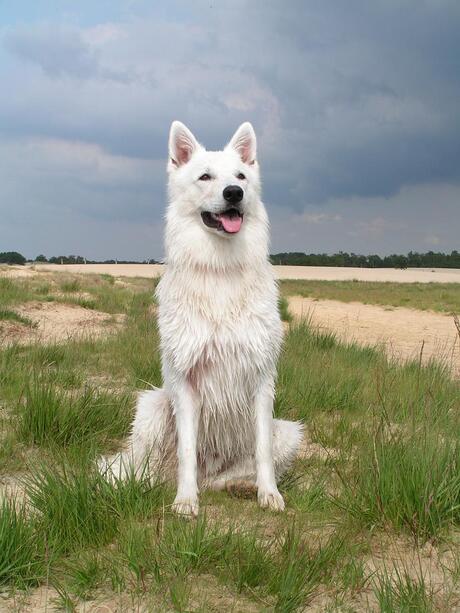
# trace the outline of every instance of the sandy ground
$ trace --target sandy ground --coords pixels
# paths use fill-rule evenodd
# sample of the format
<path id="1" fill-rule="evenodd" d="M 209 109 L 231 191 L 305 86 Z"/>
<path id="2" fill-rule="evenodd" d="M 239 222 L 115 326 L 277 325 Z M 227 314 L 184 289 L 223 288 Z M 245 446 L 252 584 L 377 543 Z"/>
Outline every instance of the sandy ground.
<path id="1" fill-rule="evenodd" d="M 74 608 L 63 608 L 62 602 L 56 589 L 51 586 L 44 586 L 31 590 L 30 594 L 18 592 L 16 598 L 5 598 L 3 603 L 0 599 L 0 613 L 52 613 L 65 610 L 77 613 L 150 613 L 154 612 L 169 613 L 179 610 L 186 610 L 174 608 L 165 604 L 165 597 L 168 591 L 164 593 L 139 595 L 125 593 L 105 595 L 101 590 L 94 593 L 94 599 L 86 601 L 74 599 Z M 215 576 L 208 574 L 204 574 L 193 577 L 189 582 L 190 596 L 189 605 L 186 611 L 208 611 L 214 613 L 225 611 L 230 611 L 234 613 L 256 613 L 262 610 L 259 603 L 219 582 Z"/>
<path id="2" fill-rule="evenodd" d="M 460 283 L 460 269 L 413 269 L 401 270 L 389 268 L 382 269 L 334 267 L 279 266 L 274 266 L 278 279 L 295 279 L 340 281 L 353 280 L 377 282 L 426 283 L 434 282 L 443 283 Z"/>
<path id="3" fill-rule="evenodd" d="M 423 343 L 422 361 L 426 363 L 430 358 L 445 359 L 450 364 L 456 377 L 460 377 L 460 339 L 452 316 L 426 311 L 422 311 L 400 307 L 387 307 L 357 303 L 347 303 L 330 300 L 318 300 L 296 296 L 288 298 L 290 312 L 297 317 L 311 318 L 312 324 L 322 329 L 334 331 L 340 339 L 349 342 L 354 341 L 363 345 L 382 345 L 390 356 L 399 359 L 419 358 Z"/>
<path id="4" fill-rule="evenodd" d="M 430 282 L 455 283 L 460 283 L 460 269 L 409 269 L 405 270 L 389 269 L 376 269 L 333 267 L 279 266 L 273 266 L 278 279 L 334 280 L 346 280 L 402 282 L 415 282 L 426 283 Z M 161 274 L 165 267 L 161 265 L 139 264 L 99 264 L 73 265 L 39 264 L 39 265 L 11 268 L 7 274 L 25 276 L 33 274 L 37 271 L 41 271 L 108 274 L 114 276 L 154 278 Z"/>
<path id="5" fill-rule="evenodd" d="M 64 342 L 77 337 L 98 337 L 118 328 L 124 320 L 124 315 L 117 315 L 113 316 L 102 312 L 86 309 L 77 305 L 63 304 L 56 302 L 28 302 L 15 309 L 17 313 L 33 321 L 34 327 L 29 326 L 13 321 L 0 321 L 0 346 L 14 343 L 25 344 L 33 342 Z"/>

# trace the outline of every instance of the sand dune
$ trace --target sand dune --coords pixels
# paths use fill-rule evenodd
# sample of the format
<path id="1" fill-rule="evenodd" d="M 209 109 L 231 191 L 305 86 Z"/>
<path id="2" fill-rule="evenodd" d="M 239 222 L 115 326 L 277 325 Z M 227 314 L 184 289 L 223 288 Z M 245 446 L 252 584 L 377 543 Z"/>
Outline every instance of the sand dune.
<path id="1" fill-rule="evenodd" d="M 409 269 L 405 270 L 332 267 L 280 266 L 274 266 L 278 279 L 342 280 L 379 281 L 386 282 L 414 282 L 427 283 L 431 282 L 450 283 L 460 283 L 460 269 Z M 144 277 L 151 278 L 162 274 L 165 266 L 157 264 L 93 264 L 71 265 L 42 264 L 31 267 L 18 267 L 19 270 L 32 270 L 43 271 L 106 274 L 123 277 Z"/>

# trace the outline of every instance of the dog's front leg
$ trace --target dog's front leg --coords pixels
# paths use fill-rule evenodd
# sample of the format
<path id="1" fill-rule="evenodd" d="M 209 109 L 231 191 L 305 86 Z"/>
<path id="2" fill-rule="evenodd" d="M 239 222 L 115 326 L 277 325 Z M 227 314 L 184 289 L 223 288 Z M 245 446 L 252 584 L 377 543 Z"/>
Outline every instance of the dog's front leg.
<path id="1" fill-rule="evenodd" d="M 196 395 L 188 382 L 184 381 L 175 386 L 175 391 L 172 399 L 176 424 L 177 438 L 178 475 L 177 493 L 172 508 L 177 514 L 189 516 L 197 516 L 199 507 L 198 500 L 197 473 L 197 438 L 199 409 Z"/>
<path id="2" fill-rule="evenodd" d="M 273 459 L 273 384 L 269 382 L 262 386 L 256 395 L 255 400 L 256 434 L 256 473 L 258 493 L 258 502 L 261 507 L 277 511 L 284 511 L 284 501 L 278 490 L 276 482 Z"/>

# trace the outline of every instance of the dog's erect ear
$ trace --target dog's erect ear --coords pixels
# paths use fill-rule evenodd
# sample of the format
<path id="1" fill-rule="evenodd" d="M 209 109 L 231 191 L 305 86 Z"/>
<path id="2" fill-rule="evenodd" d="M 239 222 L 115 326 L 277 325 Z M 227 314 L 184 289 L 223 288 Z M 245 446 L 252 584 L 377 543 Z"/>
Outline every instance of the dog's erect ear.
<path id="1" fill-rule="evenodd" d="M 196 150 L 201 147 L 190 130 L 182 123 L 178 121 L 173 121 L 170 129 L 169 140 L 169 154 L 170 160 L 173 166 L 178 167 L 188 162 Z"/>
<path id="2" fill-rule="evenodd" d="M 250 165 L 255 163 L 256 158 L 257 142 L 255 132 L 250 122 L 244 122 L 237 130 L 227 146 L 229 148 L 234 148 L 240 156 L 243 162 Z"/>

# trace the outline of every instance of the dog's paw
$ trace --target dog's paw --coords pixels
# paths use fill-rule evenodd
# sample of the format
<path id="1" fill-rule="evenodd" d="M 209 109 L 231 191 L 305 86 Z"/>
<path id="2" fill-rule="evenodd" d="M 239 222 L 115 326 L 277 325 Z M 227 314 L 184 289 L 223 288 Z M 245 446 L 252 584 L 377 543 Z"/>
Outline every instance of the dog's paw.
<path id="1" fill-rule="evenodd" d="M 284 511 L 285 505 L 283 498 L 277 489 L 273 490 L 258 490 L 258 502 L 261 507 L 269 509 L 273 511 Z"/>
<path id="2" fill-rule="evenodd" d="M 176 498 L 172 506 L 172 511 L 180 516 L 190 518 L 198 516 L 199 507 L 198 498 Z"/>

